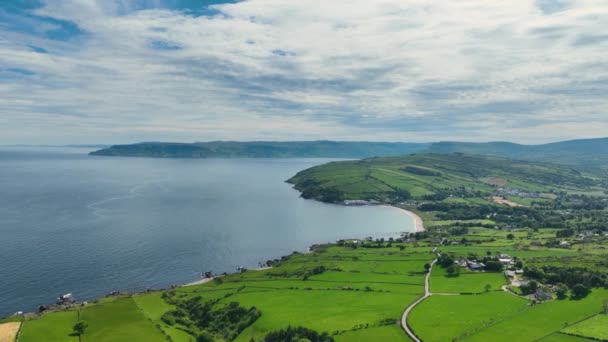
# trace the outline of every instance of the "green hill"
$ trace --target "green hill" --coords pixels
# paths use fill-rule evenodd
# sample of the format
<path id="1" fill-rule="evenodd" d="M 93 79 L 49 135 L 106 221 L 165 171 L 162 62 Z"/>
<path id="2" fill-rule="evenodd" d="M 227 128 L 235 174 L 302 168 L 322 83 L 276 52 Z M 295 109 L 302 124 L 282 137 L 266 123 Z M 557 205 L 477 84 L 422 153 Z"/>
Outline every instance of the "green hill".
<path id="1" fill-rule="evenodd" d="M 527 193 L 545 193 L 576 189 L 591 189 L 598 181 L 570 167 L 484 156 L 459 154 L 420 154 L 405 156 L 334 162 L 314 167 L 300 172 L 289 180 L 302 194 L 304 198 L 313 198 L 328 202 L 359 199 L 367 200 L 376 199 L 385 202 L 405 200 L 409 198 L 428 199 L 442 199 L 451 195 L 461 197 L 480 197 L 487 196 L 495 192 L 497 187 L 515 189 Z"/>

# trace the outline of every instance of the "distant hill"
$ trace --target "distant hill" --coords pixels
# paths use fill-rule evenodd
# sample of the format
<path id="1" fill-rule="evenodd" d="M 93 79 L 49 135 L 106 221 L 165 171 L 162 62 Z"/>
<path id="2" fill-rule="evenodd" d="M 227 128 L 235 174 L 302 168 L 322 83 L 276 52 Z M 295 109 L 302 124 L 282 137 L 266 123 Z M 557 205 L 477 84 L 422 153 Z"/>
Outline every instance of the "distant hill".
<path id="1" fill-rule="evenodd" d="M 537 161 L 574 166 L 581 168 L 608 168 L 608 138 L 575 140 L 538 145 L 525 145 L 507 142 L 470 143 L 464 142 L 409 143 L 395 142 L 351 142 L 329 141 L 295 141 L 283 142 L 263 141 L 241 142 L 222 141 L 187 143 L 145 142 L 136 144 L 111 146 L 91 153 L 91 155 L 108 156 L 175 158 L 245 157 L 260 158 L 324 157 L 329 158 L 360 158 L 394 156 L 421 153 L 448 154 L 458 152 L 468 154 L 489 155 L 521 160 Z"/>
<path id="2" fill-rule="evenodd" d="M 515 159 L 547 162 L 558 164 L 571 165 L 581 167 L 608 167 L 608 138 L 599 138 L 595 139 L 574 140 L 538 145 L 524 145 L 506 142 L 473 143 L 455 142 L 442 142 L 434 143 L 424 152 L 437 153 L 450 153 L 459 152 L 469 154 L 488 155 L 505 157 Z"/>
<path id="3" fill-rule="evenodd" d="M 570 167 L 550 164 L 524 161 L 516 161 L 506 158 L 455 153 L 456 154 L 419 154 L 395 157 L 373 158 L 354 161 L 333 162 L 313 167 L 299 172 L 288 181 L 301 191 L 303 197 L 316 199 L 327 202 L 340 202 L 344 200 L 367 200 L 374 199 L 386 202 L 406 200 L 410 198 L 423 199 L 442 199 L 447 196 L 466 197 L 485 197 L 493 193 L 497 187 L 508 187 L 531 193 L 545 193 L 572 190 L 588 190 L 600 185 L 598 179 L 589 177 Z"/>
<path id="4" fill-rule="evenodd" d="M 421 152 L 431 144 L 417 143 L 365 142 L 310 141 L 301 141 L 279 142 L 266 141 L 244 142 L 216 141 L 214 142 L 181 143 L 147 142 L 128 145 L 116 145 L 90 153 L 91 155 L 100 156 L 154 157 L 161 158 L 195 158 L 228 157 L 275 158 L 306 157 L 348 158 L 363 158 L 375 156 L 394 156 Z"/>

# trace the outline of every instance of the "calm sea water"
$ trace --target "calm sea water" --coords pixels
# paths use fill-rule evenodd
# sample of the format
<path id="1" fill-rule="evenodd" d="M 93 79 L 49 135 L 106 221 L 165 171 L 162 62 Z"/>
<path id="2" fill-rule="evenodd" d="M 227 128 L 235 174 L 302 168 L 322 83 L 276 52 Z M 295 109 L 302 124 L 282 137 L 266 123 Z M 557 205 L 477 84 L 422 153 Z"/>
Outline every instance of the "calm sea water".
<path id="1" fill-rule="evenodd" d="M 85 149 L 65 148 L 0 148 L 0 298 L 0 317 L 20 310 L 33 310 L 41 303 L 52 303 L 58 295 L 71 291 L 79 301 L 104 295 L 113 290 L 133 291 L 189 282 L 198 279 L 201 272 L 211 270 L 215 272 L 234 271 L 238 266 L 257 267 L 259 262 L 305 249 L 312 244 L 350 237 L 381 236 L 415 230 L 412 220 L 397 209 L 384 207 L 347 207 L 324 204 L 299 198 L 299 193 L 283 181 L 300 170 L 329 161 L 325 159 L 165 159 L 90 157 Z"/>

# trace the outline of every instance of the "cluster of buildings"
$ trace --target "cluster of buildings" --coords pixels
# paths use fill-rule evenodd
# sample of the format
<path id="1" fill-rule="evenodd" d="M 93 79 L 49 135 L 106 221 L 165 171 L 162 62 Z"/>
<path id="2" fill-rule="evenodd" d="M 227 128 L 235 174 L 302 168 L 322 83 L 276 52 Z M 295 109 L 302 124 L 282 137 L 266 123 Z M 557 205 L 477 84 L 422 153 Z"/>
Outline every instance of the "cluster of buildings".
<path id="1" fill-rule="evenodd" d="M 496 194 L 504 197 L 505 196 L 513 196 L 525 198 L 538 198 L 540 197 L 539 193 L 533 192 L 528 192 L 521 190 L 513 188 L 497 188 L 496 190 Z"/>

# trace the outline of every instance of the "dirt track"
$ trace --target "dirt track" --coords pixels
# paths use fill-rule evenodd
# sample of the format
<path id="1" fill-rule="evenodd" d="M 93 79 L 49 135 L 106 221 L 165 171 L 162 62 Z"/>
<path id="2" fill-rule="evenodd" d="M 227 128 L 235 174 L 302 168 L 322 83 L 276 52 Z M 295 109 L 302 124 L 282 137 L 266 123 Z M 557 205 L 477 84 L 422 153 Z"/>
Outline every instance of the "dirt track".
<path id="1" fill-rule="evenodd" d="M 12 323 L 8 323 L 0 324 L 0 342 L 14 342 L 20 326 L 22 324 L 19 322 L 10 322 Z"/>

